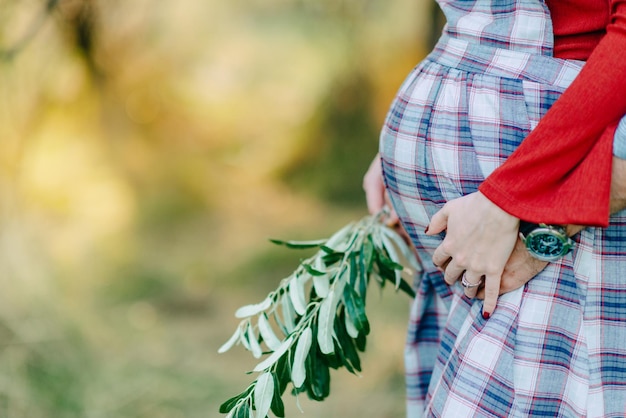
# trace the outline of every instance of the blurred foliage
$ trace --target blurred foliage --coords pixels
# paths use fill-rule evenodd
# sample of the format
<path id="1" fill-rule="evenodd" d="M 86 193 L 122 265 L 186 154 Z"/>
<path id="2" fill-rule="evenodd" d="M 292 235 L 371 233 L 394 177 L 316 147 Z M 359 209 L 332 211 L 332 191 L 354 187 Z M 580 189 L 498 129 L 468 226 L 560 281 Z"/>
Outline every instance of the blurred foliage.
<path id="1" fill-rule="evenodd" d="M 345 174 L 364 172 L 377 150 L 377 142 L 365 139 L 376 138 L 380 128 L 374 121 L 371 107 L 372 95 L 370 82 L 362 75 L 356 72 L 343 79 L 336 81 L 329 91 L 328 96 L 322 100 L 303 134 L 305 138 L 302 146 L 284 169 L 281 176 L 286 182 L 296 189 L 311 192 L 332 204 L 342 204 L 363 205 L 363 195 L 360 176 Z"/>
<path id="2" fill-rule="evenodd" d="M 426 5 L 406 0 L 331 1 L 279 0 L 187 1 L 155 0 L 6 0 L 0 3 L 0 289 L 0 417 L 18 418 L 59 417 L 169 418 L 214 416 L 220 401 L 245 381 L 243 353 L 217 357 L 216 351 L 235 325 L 234 308 L 263 295 L 294 267 L 298 256 L 286 255 L 267 244 L 266 238 L 320 238 L 365 212 L 360 187 L 361 178 L 377 146 L 378 129 L 394 93 L 408 71 L 423 56 L 431 18 Z M 336 395 L 320 406 L 303 405 L 308 416 L 402 416 L 401 361 L 405 308 L 386 297 L 380 305 L 379 329 L 374 317 L 371 349 L 364 360 L 364 380 L 337 380 Z"/>

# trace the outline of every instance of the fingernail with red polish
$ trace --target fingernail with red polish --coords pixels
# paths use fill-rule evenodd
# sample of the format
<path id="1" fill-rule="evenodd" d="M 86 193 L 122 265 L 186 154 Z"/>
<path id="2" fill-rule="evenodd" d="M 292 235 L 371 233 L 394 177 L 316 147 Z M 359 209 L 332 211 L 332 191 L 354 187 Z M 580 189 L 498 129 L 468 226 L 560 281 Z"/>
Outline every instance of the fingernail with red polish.
<path id="1" fill-rule="evenodd" d="M 490 317 L 490 313 L 485 311 L 483 311 L 482 315 L 485 320 L 488 320 Z"/>
<path id="2" fill-rule="evenodd" d="M 426 234 L 427 234 L 429 230 L 429 226 L 427 226 L 424 231 Z"/>

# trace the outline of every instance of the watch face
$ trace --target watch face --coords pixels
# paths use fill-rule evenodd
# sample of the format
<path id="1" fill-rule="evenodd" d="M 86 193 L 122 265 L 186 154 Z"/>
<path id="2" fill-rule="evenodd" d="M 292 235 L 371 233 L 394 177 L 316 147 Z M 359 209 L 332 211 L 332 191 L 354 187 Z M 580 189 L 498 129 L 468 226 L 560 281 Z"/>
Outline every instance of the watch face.
<path id="1" fill-rule="evenodd" d="M 568 252 L 571 246 L 569 244 L 566 236 L 561 236 L 551 231 L 542 231 L 541 230 L 531 232 L 526 238 L 526 248 L 537 257 L 546 261 L 553 261 L 559 259 Z"/>

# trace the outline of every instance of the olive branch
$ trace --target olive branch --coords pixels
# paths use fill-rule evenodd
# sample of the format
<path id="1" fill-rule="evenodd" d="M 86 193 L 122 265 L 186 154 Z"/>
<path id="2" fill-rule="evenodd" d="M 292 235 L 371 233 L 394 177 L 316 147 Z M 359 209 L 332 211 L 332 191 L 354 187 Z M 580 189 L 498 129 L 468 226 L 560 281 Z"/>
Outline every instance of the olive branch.
<path id="1" fill-rule="evenodd" d="M 366 217 L 345 226 L 328 239 L 309 241 L 292 241 L 270 240 L 276 244 L 296 249 L 317 248 L 316 254 L 302 261 L 295 271 L 281 282 L 261 303 L 240 307 L 234 315 L 242 319 L 233 335 L 217 352 L 224 353 L 238 343 L 259 359 L 265 354 L 270 355 L 255 366 L 251 373 L 258 373 L 258 377 L 241 393 L 224 402 L 220 407 L 220 412 L 229 414 L 226 418 L 267 418 L 270 411 L 277 417 L 285 417 L 282 397 L 289 383 L 293 384 L 292 394 L 306 393 L 312 400 L 323 401 L 330 393 L 330 368 L 336 369 L 344 367 L 353 374 L 362 371 L 358 352 L 364 352 L 370 328 L 365 309 L 368 286 L 372 278 L 383 289 L 387 281 L 413 298 L 414 292 L 405 278 L 411 279 L 422 269 L 413 251 L 399 234 L 384 224 L 388 211 L 384 211 L 376 215 Z"/>

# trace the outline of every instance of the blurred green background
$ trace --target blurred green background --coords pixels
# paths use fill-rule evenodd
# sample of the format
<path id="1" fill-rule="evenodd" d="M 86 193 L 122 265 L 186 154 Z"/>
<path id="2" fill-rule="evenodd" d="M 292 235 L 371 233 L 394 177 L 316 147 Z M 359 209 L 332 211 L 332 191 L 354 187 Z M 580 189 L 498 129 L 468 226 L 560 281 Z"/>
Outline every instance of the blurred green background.
<path id="1" fill-rule="evenodd" d="M 377 148 L 378 132 L 388 106 L 404 77 L 425 53 L 432 22 L 430 3 L 405 0 L 0 0 L 0 418 L 77 417 L 152 418 L 217 417 L 219 403 L 247 387 L 255 360 L 239 346 L 222 356 L 216 351 L 238 325 L 233 313 L 238 306 L 262 300 L 295 267 L 303 254 L 270 245 L 267 238 L 310 239 L 325 237 L 347 222 L 367 214 L 360 180 Z M 284 398 L 289 416 L 320 417 L 401 417 L 404 413 L 402 353 L 409 299 L 387 291 L 368 300 L 372 329 L 362 377 L 334 372 L 330 399 L 319 404 L 300 397 L 305 416 L 298 411 L 293 397 Z"/>

